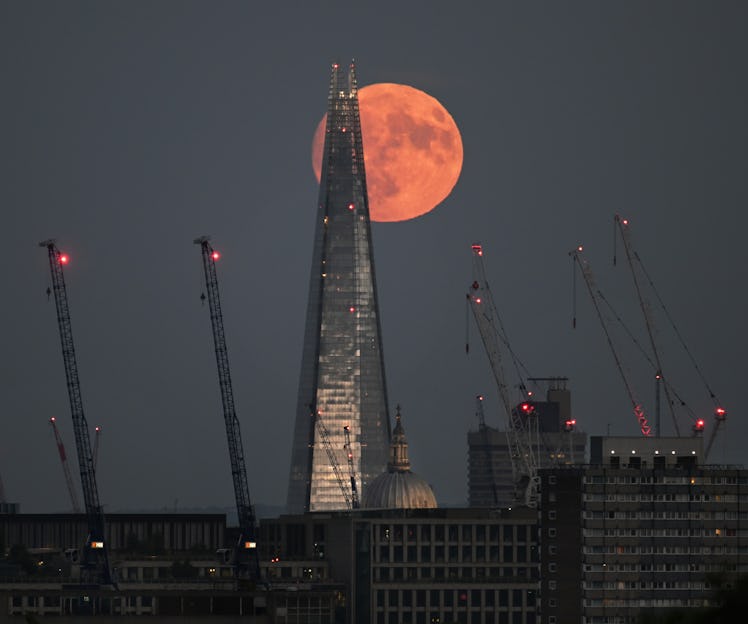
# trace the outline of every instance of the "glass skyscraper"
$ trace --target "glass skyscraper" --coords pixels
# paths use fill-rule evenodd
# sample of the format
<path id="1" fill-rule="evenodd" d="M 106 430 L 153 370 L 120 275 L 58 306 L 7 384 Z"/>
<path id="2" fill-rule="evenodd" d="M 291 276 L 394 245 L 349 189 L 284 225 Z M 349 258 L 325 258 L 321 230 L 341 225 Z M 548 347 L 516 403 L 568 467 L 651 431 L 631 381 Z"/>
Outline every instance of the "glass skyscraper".
<path id="1" fill-rule="evenodd" d="M 335 63 L 331 76 L 314 246 L 287 502 L 288 513 L 348 508 L 352 499 L 348 451 L 343 427 L 349 427 L 353 468 L 359 495 L 370 481 L 387 469 L 390 430 L 365 173 L 356 78 L 353 63 L 346 71 Z"/>

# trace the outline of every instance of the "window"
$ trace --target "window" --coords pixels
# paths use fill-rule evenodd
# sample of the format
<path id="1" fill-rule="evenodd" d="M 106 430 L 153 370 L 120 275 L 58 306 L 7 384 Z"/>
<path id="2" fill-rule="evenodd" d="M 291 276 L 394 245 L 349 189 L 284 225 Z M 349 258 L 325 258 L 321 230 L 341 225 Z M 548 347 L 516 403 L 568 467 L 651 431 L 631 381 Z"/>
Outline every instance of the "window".
<path id="1" fill-rule="evenodd" d="M 551 520 L 556 520 L 557 516 L 557 512 L 554 510 L 550 510 L 548 513 L 548 519 Z"/>
<path id="2" fill-rule="evenodd" d="M 556 555 L 557 553 L 557 547 L 554 545 L 550 545 L 548 548 L 548 553 L 551 555 Z"/>
<path id="3" fill-rule="evenodd" d="M 549 616 L 548 619 L 548 624 L 556 624 L 556 617 L 554 616 Z"/>
<path id="4" fill-rule="evenodd" d="M 548 582 L 548 586 L 549 590 L 554 591 L 557 589 L 557 582 L 554 580 L 552 580 Z"/>
<path id="5" fill-rule="evenodd" d="M 548 536 L 552 538 L 555 538 L 557 534 L 557 529 L 552 527 L 548 529 Z"/>
<path id="6" fill-rule="evenodd" d="M 548 483 L 551 485 L 555 485 L 557 482 L 557 477 L 554 475 L 549 475 L 548 479 Z"/>
<path id="7" fill-rule="evenodd" d="M 557 565 L 555 562 L 551 562 L 550 564 L 549 562 L 548 568 L 549 572 L 554 573 L 557 571 Z"/>

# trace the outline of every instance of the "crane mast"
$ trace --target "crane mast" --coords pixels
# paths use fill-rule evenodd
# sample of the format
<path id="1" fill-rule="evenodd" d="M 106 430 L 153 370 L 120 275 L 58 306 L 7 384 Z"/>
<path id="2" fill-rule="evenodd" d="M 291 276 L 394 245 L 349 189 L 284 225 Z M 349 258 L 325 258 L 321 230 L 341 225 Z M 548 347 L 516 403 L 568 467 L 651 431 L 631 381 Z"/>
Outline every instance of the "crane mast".
<path id="1" fill-rule="evenodd" d="M 351 505 L 353 509 L 357 509 L 360 507 L 360 503 L 355 475 L 355 468 L 352 447 L 350 437 L 350 425 L 344 426 L 345 446 L 347 456 L 351 489 Z"/>
<path id="2" fill-rule="evenodd" d="M 63 268 L 68 261 L 68 257 L 60 252 L 53 239 L 38 243 L 47 249 L 58 322 L 70 407 L 74 430 L 80 475 L 88 528 L 88 537 L 83 548 L 81 569 L 83 581 L 108 585 L 114 585 L 108 558 L 108 548 L 105 538 L 105 520 L 99 498 L 94 467 L 88 426 L 84 413 L 66 289 Z"/>
<path id="3" fill-rule="evenodd" d="M 260 575 L 256 538 L 256 517 L 250 501 L 249 489 L 239 423 L 236 413 L 227 350 L 215 263 L 220 256 L 211 246 L 209 237 L 203 236 L 194 240 L 195 244 L 200 245 L 210 312 L 216 359 L 228 445 L 240 533 L 239 539 L 235 547 L 235 564 L 239 576 L 247 575 L 251 578 L 259 579 Z"/>
<path id="4" fill-rule="evenodd" d="M 71 501 L 73 512 L 77 514 L 81 513 L 81 511 L 77 495 L 73 483 L 64 445 L 61 436 L 57 427 L 55 417 L 51 417 L 50 422 L 54 435 L 67 487 Z"/>
<path id="5" fill-rule="evenodd" d="M 472 251 L 474 280 L 467 294 L 467 298 L 481 336 L 504 409 L 506 417 L 506 432 L 512 465 L 513 479 L 521 497 L 528 506 L 537 507 L 539 491 L 538 460 L 535 456 L 532 434 L 537 432 L 537 420 L 532 413 L 529 404 L 524 416 L 512 407 L 502 361 L 502 349 L 505 348 L 513 356 L 488 284 L 483 263 L 483 250 L 481 245 L 473 244 Z M 534 447 L 539 448 L 537 438 Z"/>
<path id="6" fill-rule="evenodd" d="M 592 272 L 588 262 L 580 256 L 584 247 L 580 246 L 568 253 L 574 263 L 576 263 L 579 267 L 583 277 L 608 343 L 615 362 L 622 379 L 634 413 L 639 424 L 642 435 L 647 436 L 651 435 L 651 428 L 641 406 L 636 400 L 630 383 L 626 375 L 612 339 L 598 300 L 600 295 L 599 291 L 596 286 Z"/>
<path id="7" fill-rule="evenodd" d="M 347 486 L 343 474 L 331 443 L 329 431 L 323 421 L 319 410 L 312 408 L 312 413 L 319 438 L 326 453 L 332 470 L 344 498 L 346 505 L 349 510 L 354 508 L 354 501 L 352 496 L 354 493 L 357 500 L 357 491 Z M 350 458 L 352 462 L 352 452 Z"/>
<path id="8" fill-rule="evenodd" d="M 621 218 L 617 213 L 614 217 L 614 224 L 620 232 L 638 300 L 644 319 L 650 344 L 656 365 L 656 392 L 658 399 L 660 386 L 664 387 L 667 403 L 676 433 L 679 437 L 680 431 L 673 407 L 673 401 L 670 395 L 669 384 L 663 382 L 662 364 L 654 335 L 654 323 L 651 313 L 651 308 L 643 293 L 637 273 L 634 261 L 641 262 L 636 252 L 632 247 L 628 220 Z M 656 428 L 655 435 L 660 436 L 659 400 L 656 402 Z M 614 264 L 617 262 L 614 253 Z"/>

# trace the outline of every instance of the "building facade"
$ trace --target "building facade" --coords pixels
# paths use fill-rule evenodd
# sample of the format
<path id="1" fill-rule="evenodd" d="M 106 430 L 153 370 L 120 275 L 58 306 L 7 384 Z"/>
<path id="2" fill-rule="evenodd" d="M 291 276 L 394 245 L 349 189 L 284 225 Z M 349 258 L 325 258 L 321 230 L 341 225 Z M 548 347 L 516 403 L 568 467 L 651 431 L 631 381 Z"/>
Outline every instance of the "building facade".
<path id="1" fill-rule="evenodd" d="M 271 549 L 263 557 L 277 559 L 280 567 L 293 565 L 293 561 L 326 561 L 329 580 L 342 581 L 349 587 L 348 621 L 360 624 L 430 624 L 458 622 L 466 624 L 535 624 L 538 601 L 538 572 L 537 511 L 525 508 L 499 510 L 477 509 L 362 510 L 352 513 L 315 513 L 263 521 L 261 529 L 263 547 Z"/>
<path id="2" fill-rule="evenodd" d="M 748 470 L 733 466 L 701 465 L 702 438 L 591 438 L 591 465 L 551 469 L 541 471 L 541 623 L 554 624 L 572 621 L 588 624 L 634 624 L 644 612 L 676 608 L 698 608 L 708 606 L 713 574 L 731 580 L 748 571 Z"/>
<path id="3" fill-rule="evenodd" d="M 346 71 L 335 63 L 332 69 L 306 323 L 292 451 L 287 503 L 289 513 L 311 511 L 345 509 L 348 503 L 329 459 L 331 453 L 341 467 L 347 464 L 343 427 L 350 427 L 351 450 L 362 489 L 387 468 L 390 433 L 379 314 L 378 309 L 356 79 L 353 65 Z"/>

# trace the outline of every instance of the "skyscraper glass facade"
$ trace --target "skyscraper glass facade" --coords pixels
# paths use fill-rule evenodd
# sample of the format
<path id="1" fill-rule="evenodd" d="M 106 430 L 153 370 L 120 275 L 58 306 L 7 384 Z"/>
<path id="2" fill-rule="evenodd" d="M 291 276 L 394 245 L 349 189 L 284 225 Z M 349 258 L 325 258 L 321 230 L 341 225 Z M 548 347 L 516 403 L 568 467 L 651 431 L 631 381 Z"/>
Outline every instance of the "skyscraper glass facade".
<path id="1" fill-rule="evenodd" d="M 350 427 L 351 449 L 359 491 L 386 469 L 390 434 L 379 315 L 378 309 L 356 79 L 353 65 L 346 71 L 335 64 L 332 69 L 306 324 L 292 452 L 287 505 L 289 513 L 347 508 L 351 484 L 348 478 L 348 453 L 345 447 L 344 427 Z M 334 463 L 340 468 L 336 476 Z"/>

